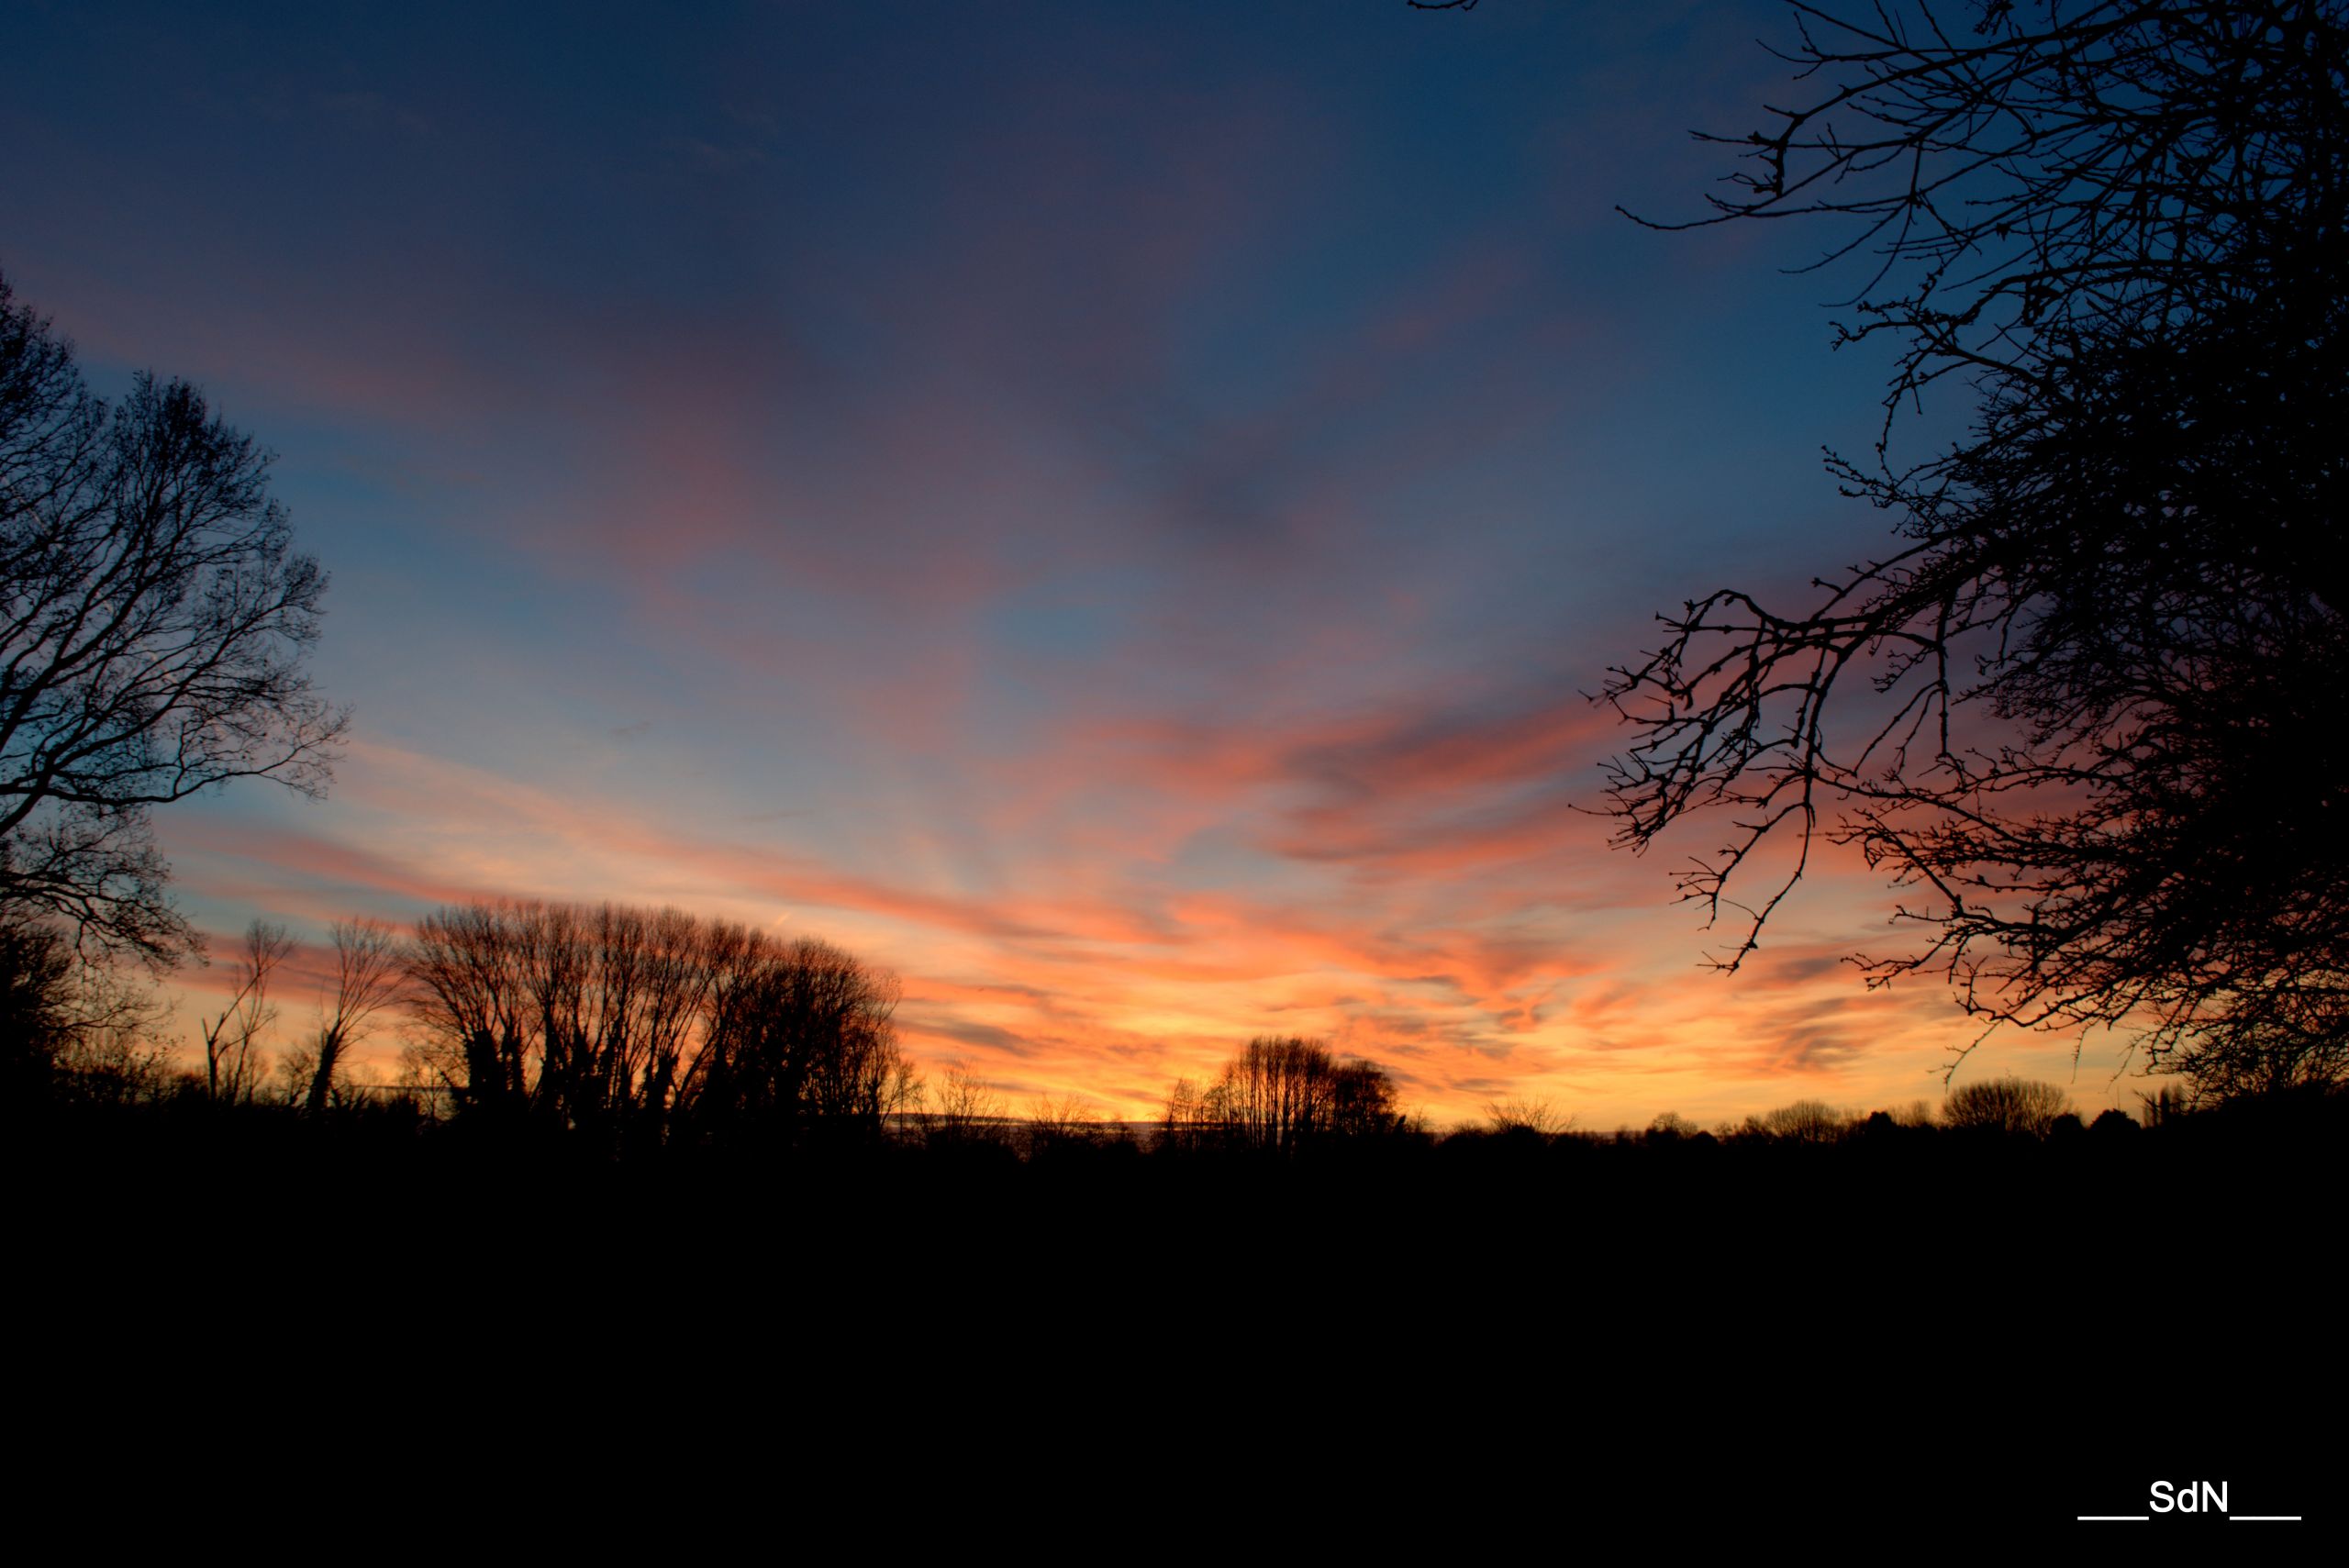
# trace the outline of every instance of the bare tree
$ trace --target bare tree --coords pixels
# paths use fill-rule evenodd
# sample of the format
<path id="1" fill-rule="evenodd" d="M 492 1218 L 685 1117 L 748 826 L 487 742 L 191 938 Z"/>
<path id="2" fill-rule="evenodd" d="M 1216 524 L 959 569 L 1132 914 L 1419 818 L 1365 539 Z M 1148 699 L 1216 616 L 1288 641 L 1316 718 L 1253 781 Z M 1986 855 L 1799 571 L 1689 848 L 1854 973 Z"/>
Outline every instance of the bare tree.
<path id="1" fill-rule="evenodd" d="M 1817 1099 L 1804 1099 L 1776 1108 L 1753 1119 L 1753 1129 L 1776 1141 L 1804 1144 L 1831 1144 L 1838 1142 L 1851 1130 L 1852 1118 L 1837 1107 Z"/>
<path id="2" fill-rule="evenodd" d="M 1641 849 L 1691 813 L 1727 813 L 1728 845 L 1679 877 L 1682 893 L 1742 928 L 1721 966 L 1738 968 L 1826 833 L 1909 892 L 1896 909 L 1920 941 L 1867 964 L 1871 984 L 1932 972 L 1987 1025 L 2132 1029 L 2146 1058 L 2243 1085 L 2344 1070 L 2349 1008 L 2349 764 L 2337 704 L 2349 681 L 2349 573 L 2338 540 L 2349 311 L 2349 5 L 2341 0 L 2116 0 L 1977 6 L 1972 30 L 1949 28 L 1943 8 L 1911 0 L 1839 17 L 1797 3 L 1794 61 L 1806 95 L 1742 138 L 1745 164 L 1707 223 L 1801 216 L 1849 226 L 1824 263 L 1865 255 L 1869 271 L 1840 339 L 1891 339 L 1900 350 L 1875 462 L 1831 461 L 1846 491 L 1898 516 L 1898 544 L 1788 609 L 1721 587 L 1666 616 L 1659 648 L 1614 672 L 1603 695 L 1638 732 L 1610 780 L 1620 843 Z M 1889 457 L 1893 416 L 1946 384 L 1979 400 L 1969 437 L 1905 468 Z M 1759 850 L 1790 837 L 1786 873 L 1760 873 Z M 1749 872 L 1768 877 L 1758 895 L 1729 896 Z"/>
<path id="3" fill-rule="evenodd" d="M 751 931 L 731 943 L 730 962 L 712 988 L 709 1019 L 699 1051 L 680 1082 L 678 1117 L 697 1137 L 723 1141 L 748 1137 L 774 1143 L 871 1141 L 913 1100 L 920 1080 L 898 1046 L 893 1020 L 898 995 L 896 978 L 823 941 L 805 938 L 785 945 Z"/>
<path id="4" fill-rule="evenodd" d="M 876 1137 L 919 1099 L 920 1078 L 896 1041 L 896 978 L 812 938 L 788 943 L 734 924 L 703 921 L 681 911 L 510 902 L 444 908 L 420 921 L 407 958 L 415 1011 L 426 1035 L 421 1055 L 464 1115 L 523 1116 L 612 1143 L 656 1144 L 678 1136 L 704 1142 Z"/>
<path id="5" fill-rule="evenodd" d="M 1997 1131 L 2009 1134 L 2044 1137 L 2058 1118 L 2074 1113 L 2068 1096 L 2056 1085 L 2009 1076 L 1961 1084 L 1950 1090 L 1942 1107 L 1941 1119 L 1945 1126 L 1959 1129 Z"/>
<path id="6" fill-rule="evenodd" d="M 926 1118 L 927 1142 L 937 1148 L 963 1148 L 1002 1141 L 1007 1107 L 1005 1098 L 981 1080 L 966 1062 L 949 1062 L 935 1089 Z"/>
<path id="7" fill-rule="evenodd" d="M 0 906 L 43 911 L 68 923 L 79 947 L 169 963 L 196 947 L 195 932 L 167 900 L 167 867 L 153 844 L 147 811 L 239 777 L 266 777 L 309 795 L 322 793 L 348 717 L 315 695 L 306 664 L 328 579 L 311 558 L 293 552 L 286 514 L 267 494 L 268 455 L 211 414 L 195 387 L 140 375 L 118 405 L 87 391 L 68 342 L 15 299 L 0 277 Z"/>
<path id="8" fill-rule="evenodd" d="M 1171 1088 L 1161 1118 L 1159 1148 L 1191 1154 L 1203 1152 L 1221 1145 L 1226 1120 L 1216 1085 L 1203 1085 L 1189 1078 L 1178 1078 Z"/>
<path id="9" fill-rule="evenodd" d="M 235 985 L 220 1015 L 201 1021 L 206 1057 L 207 1097 L 239 1104 L 250 1099 L 259 1086 L 262 1071 L 253 1051 L 257 1039 L 275 1019 L 276 1010 L 266 996 L 271 975 L 293 951 L 292 939 L 284 928 L 257 918 L 248 927 L 234 971 Z"/>
<path id="10" fill-rule="evenodd" d="M 135 972 L 80 961 L 68 934 L 54 921 L 20 909 L 0 908 L 0 1085 L 10 1106 L 29 1106 L 55 1093 L 88 1101 L 151 1098 L 161 1091 L 168 1075 L 161 1032 L 170 1007 L 154 986 Z"/>
<path id="11" fill-rule="evenodd" d="M 1055 1098 L 1048 1094 L 1039 1094 L 1027 1114 L 1027 1151 L 1030 1161 L 1085 1154 L 1127 1142 L 1130 1135 L 1121 1125 L 1103 1119 L 1098 1107 L 1081 1094 L 1063 1094 Z"/>
<path id="12" fill-rule="evenodd" d="M 419 920 L 409 955 L 413 1003 L 428 1033 L 426 1055 L 461 1108 L 497 1118 L 523 1113 L 534 1095 L 539 1051 L 529 1000 L 517 906 L 470 905 L 441 909 Z"/>
<path id="13" fill-rule="evenodd" d="M 1309 1141 L 1325 1120 L 1337 1062 L 1324 1045 L 1299 1037 L 1259 1037 L 1249 1041 L 1226 1067 L 1219 1086 L 1231 1130 L 1241 1146 L 1264 1152 L 1293 1153 Z"/>
<path id="14" fill-rule="evenodd" d="M 1360 1058 L 1339 1062 L 1331 1076 L 1327 1124 L 1329 1134 L 1339 1140 L 1357 1141 L 1383 1138 L 1402 1130 L 1405 1123 L 1394 1081 L 1385 1069 L 1376 1063 Z"/>
<path id="15" fill-rule="evenodd" d="M 1527 1133 L 1545 1140 L 1555 1138 L 1570 1130 L 1575 1118 L 1557 1109 L 1550 1101 L 1541 1098 L 1520 1097 L 1488 1102 L 1485 1108 L 1486 1118 L 1492 1131 L 1502 1134 Z"/>
<path id="16" fill-rule="evenodd" d="M 1359 1058 L 1341 1062 L 1324 1044 L 1299 1037 L 1257 1037 L 1239 1051 L 1212 1084 L 1202 1087 L 1185 1078 L 1174 1085 L 1161 1126 L 1163 1146 L 1185 1151 L 1224 1149 L 1292 1156 L 1323 1143 L 1383 1136 L 1402 1129 L 1392 1080 L 1379 1064 Z"/>
<path id="17" fill-rule="evenodd" d="M 349 1048 L 363 1036 L 375 1015 L 399 999 L 406 974 L 397 934 L 378 921 L 338 921 L 330 929 L 336 962 L 334 987 L 316 1038 L 315 1060 L 304 1108 L 310 1116 L 319 1114 L 328 1103 Z"/>
<path id="18" fill-rule="evenodd" d="M 1653 1118 L 1644 1135 L 1651 1141 L 1675 1141 L 1697 1135 L 1700 1130 L 1698 1126 L 1678 1112 L 1667 1110 Z"/>

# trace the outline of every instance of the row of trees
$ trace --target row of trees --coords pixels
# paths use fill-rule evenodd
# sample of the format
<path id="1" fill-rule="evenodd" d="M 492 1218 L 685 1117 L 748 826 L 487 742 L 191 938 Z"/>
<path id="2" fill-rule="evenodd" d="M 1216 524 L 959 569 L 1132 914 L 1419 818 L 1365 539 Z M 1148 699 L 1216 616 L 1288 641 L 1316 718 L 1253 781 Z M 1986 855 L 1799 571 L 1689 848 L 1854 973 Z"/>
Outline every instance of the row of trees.
<path id="1" fill-rule="evenodd" d="M 14 1065 L 35 1060 L 87 1102 L 179 1098 L 287 1106 L 313 1115 L 387 1096 L 425 1116 L 494 1130 L 552 1129 L 614 1152 L 663 1146 L 776 1148 L 913 1138 L 932 1151 L 1049 1156 L 1137 1147 L 1134 1132 L 1074 1095 L 1043 1098 L 1016 1116 L 1003 1095 L 960 1062 L 926 1084 L 896 1043 L 894 978 L 818 940 L 790 940 L 668 909 L 508 902 L 443 907 L 405 939 L 377 922 L 336 924 L 315 1024 L 273 1062 L 261 1044 L 280 1017 L 273 983 L 295 947 L 284 929 L 258 921 L 246 932 L 224 1005 L 201 1021 L 202 1072 L 173 1073 L 155 1034 L 156 1010 L 133 993 L 98 985 L 54 927 L 0 927 L 0 1030 Z M 1397 1086 L 1384 1066 L 1296 1036 L 1251 1040 L 1208 1081 L 1177 1080 L 1157 1121 L 1155 1146 L 1165 1153 L 1292 1159 L 1406 1143 L 1490 1140 L 1521 1147 L 1575 1141 L 1574 1118 L 1538 1098 L 1492 1102 L 1481 1121 L 1442 1135 L 1400 1108 Z M 1809 1098 L 1706 1131 L 1669 1112 L 1638 1140 L 1830 1144 L 1900 1130 L 2047 1139 L 2084 1126 L 2057 1085 L 2007 1076 L 1955 1086 L 1937 1107 L 1922 1100 L 1865 1117 Z M 364 1087 L 350 1081 L 350 1049 L 395 1010 L 412 1026 L 400 1082 Z M 2147 1126 L 2191 1114 L 2195 1098 L 2172 1085 L 2146 1101 Z M 2108 1109 L 2098 1129 L 2136 1121 Z"/>
<path id="2" fill-rule="evenodd" d="M 225 1005 L 201 1021 L 203 1073 L 193 1085 L 206 1100 L 242 1105 L 273 1099 L 317 1115 L 352 1096 L 351 1052 L 388 1015 L 405 1017 L 414 1034 L 400 1090 L 476 1127 L 557 1130 L 615 1151 L 670 1144 L 775 1148 L 875 1136 L 918 1096 L 919 1081 L 896 1039 L 896 979 L 820 940 L 790 940 L 672 909 L 511 901 L 448 906 L 422 919 L 410 938 L 372 920 L 335 924 L 316 1025 L 273 1064 L 262 1044 L 279 1018 L 273 987 L 295 948 L 284 929 L 258 921 L 245 933 Z M 79 986 L 92 973 L 52 925 L 0 927 L 0 1035 L 27 1079 L 75 1073 L 97 1040 L 129 1031 Z"/>
<path id="3" fill-rule="evenodd" d="M 2056 1085 L 2009 1075 L 1953 1087 L 1938 1109 L 1920 1100 L 1894 1110 L 1880 1110 L 1860 1117 L 1817 1099 L 1802 1099 L 1719 1129 L 1720 1136 L 1797 1143 L 1837 1143 L 1854 1136 L 1897 1129 L 1920 1130 L 1934 1128 L 1963 1134 L 2040 1138 L 2083 1125 L 2068 1095 Z M 1652 1135 L 1686 1136 L 1691 1129 L 1667 1117 L 1650 1129 Z M 2136 1124 L 2115 1108 L 2100 1113 L 2098 1125 Z"/>
<path id="4" fill-rule="evenodd" d="M 1169 1096 L 1163 1122 L 1163 1139 L 1172 1147 L 1187 1150 L 1226 1150 L 1291 1156 L 1333 1144 L 1380 1139 L 1400 1130 L 1405 1124 L 1392 1079 L 1379 1064 L 1362 1059 L 1340 1060 L 1320 1043 L 1297 1037 L 1259 1037 L 1249 1041 L 1210 1083 L 1178 1080 Z"/>
<path id="5" fill-rule="evenodd" d="M 514 902 L 446 908 L 420 922 L 406 962 L 414 1007 L 427 1037 L 422 1058 L 462 1111 L 493 1120 L 537 1119 L 617 1143 L 793 1141 L 813 1136 L 874 1132 L 911 1102 L 918 1080 L 895 1035 L 896 981 L 838 948 L 808 937 L 784 942 L 763 931 L 669 910 Z"/>
<path id="6" fill-rule="evenodd" d="M 1178 1080 L 1169 1094 L 1161 1124 L 1161 1146 L 1179 1151 L 1223 1151 L 1289 1156 L 1428 1131 L 1422 1122 L 1400 1112 L 1395 1083 L 1380 1064 L 1363 1059 L 1341 1060 L 1319 1042 L 1295 1037 L 1259 1037 L 1243 1047 L 1212 1081 Z M 1868 1129 L 1935 1128 L 1954 1133 L 2042 1138 L 2082 1123 L 2068 1095 L 2057 1085 L 2009 1075 L 1957 1085 L 1936 1108 L 1920 1100 L 1895 1111 L 1857 1116 L 1817 1100 L 1801 1100 L 1706 1134 L 1674 1112 L 1660 1116 L 1648 1130 L 1652 1140 L 1699 1136 L 1831 1144 Z M 1492 1101 L 1481 1125 L 1457 1129 L 1455 1135 L 1547 1142 L 1571 1136 L 1574 1118 L 1542 1099 Z M 2173 1090 L 2148 1105 L 2148 1119 L 2174 1112 L 2183 1103 Z M 2135 1122 L 2118 1110 L 2107 1110 L 2098 1123 Z"/>

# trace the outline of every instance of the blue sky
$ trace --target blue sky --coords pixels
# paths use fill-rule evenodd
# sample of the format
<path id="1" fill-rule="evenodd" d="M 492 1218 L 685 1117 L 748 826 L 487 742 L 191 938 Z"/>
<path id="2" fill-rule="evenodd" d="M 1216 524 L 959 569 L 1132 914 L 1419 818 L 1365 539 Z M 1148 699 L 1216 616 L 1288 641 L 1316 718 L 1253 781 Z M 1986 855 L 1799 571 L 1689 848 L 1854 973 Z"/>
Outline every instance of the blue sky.
<path id="1" fill-rule="evenodd" d="M 1317 1033 L 1394 1065 L 1419 1104 L 1457 1116 L 1497 1095 L 1545 1095 L 1604 1126 L 1674 1108 L 1705 1120 L 1809 1095 L 1862 1107 L 1930 1095 L 1969 1025 L 1929 984 L 1866 995 L 1842 954 L 1884 945 L 1890 896 L 1857 866 L 1823 864 L 1743 975 L 1715 979 L 1664 862 L 1609 851 L 1596 765 L 1624 739 L 1580 697 L 1648 639 L 1652 612 L 1725 584 L 1786 592 L 1875 548 L 1887 519 L 1836 496 L 1819 454 L 1874 439 L 1884 362 L 1829 350 L 1831 309 L 1857 274 L 1791 275 L 1829 237 L 1786 224 L 1657 235 L 1616 214 L 1692 217 L 1729 162 L 1687 132 L 1748 128 L 1787 74 L 1754 40 L 1785 34 L 1778 6 L 1491 4 L 1450 15 L 1361 5 L 710 6 L 682 18 L 621 8 L 26 6 L 0 70 L 0 267 L 112 386 L 142 366 L 189 378 L 279 454 L 275 490 L 333 577 L 319 684 L 356 707 L 355 744 L 324 805 L 246 786 L 158 819 L 189 910 L 217 933 L 265 914 L 315 935 L 340 914 L 408 919 L 447 898 L 504 895 L 662 902 L 830 935 L 901 973 L 907 1045 L 931 1064 L 960 1056 L 1011 1095 L 1076 1092 L 1129 1113 L 1258 1031 Z M 2018 1039 L 1982 1063 L 2073 1082 L 2070 1041 Z M 2127 1097 L 2110 1043 L 2091 1040 L 2073 1090 L 2088 1107 Z"/>

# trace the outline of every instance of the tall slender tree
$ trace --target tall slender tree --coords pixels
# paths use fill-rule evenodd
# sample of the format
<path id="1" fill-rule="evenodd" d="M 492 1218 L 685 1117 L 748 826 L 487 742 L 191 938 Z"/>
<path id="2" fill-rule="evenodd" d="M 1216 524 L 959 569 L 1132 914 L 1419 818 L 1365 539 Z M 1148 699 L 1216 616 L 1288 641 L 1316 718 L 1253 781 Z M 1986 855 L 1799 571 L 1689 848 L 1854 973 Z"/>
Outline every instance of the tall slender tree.
<path id="1" fill-rule="evenodd" d="M 229 998 L 218 1016 L 206 1018 L 201 1026 L 205 1049 L 207 1095 L 217 1102 L 240 1103 L 250 1098 L 257 1086 L 262 1066 L 256 1056 L 256 1041 L 276 1018 L 276 1009 L 267 997 L 272 975 L 294 950 L 291 937 L 283 927 L 256 918 L 249 927 L 232 973 L 233 985 Z"/>
<path id="2" fill-rule="evenodd" d="M 325 1108 L 333 1094 L 350 1048 L 362 1039 L 375 1015 L 400 999 L 406 977 L 402 951 L 395 932 L 378 921 L 338 921 L 330 930 L 336 973 L 317 1039 L 315 1067 L 305 1104 L 306 1112 L 315 1116 Z"/>

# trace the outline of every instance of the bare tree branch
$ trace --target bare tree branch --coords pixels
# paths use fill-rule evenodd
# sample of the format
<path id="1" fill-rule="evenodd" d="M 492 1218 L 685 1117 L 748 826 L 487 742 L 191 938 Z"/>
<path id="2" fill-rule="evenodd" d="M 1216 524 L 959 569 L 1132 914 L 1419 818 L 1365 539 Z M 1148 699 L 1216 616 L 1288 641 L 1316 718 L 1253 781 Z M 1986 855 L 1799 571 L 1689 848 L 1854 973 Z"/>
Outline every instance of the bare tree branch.
<path id="1" fill-rule="evenodd" d="M 2349 1018 L 2349 777 L 2336 711 L 2349 682 L 2349 558 L 2339 550 L 2349 243 L 2349 10 L 2337 0 L 2107 0 L 2076 6 L 1987 4 L 1961 34 L 1931 4 L 1879 6 L 1848 20 L 1798 3 L 1796 61 L 1809 96 L 1733 143 L 1746 162 L 1698 224 L 1795 217 L 1852 226 L 1819 264 L 1873 257 L 1842 342 L 1891 333 L 1901 344 L 1874 463 L 1830 462 L 1844 491 L 1896 516 L 1900 547 L 1818 584 L 1820 597 L 1785 612 L 1729 588 L 1684 605 L 1652 653 L 1613 671 L 1602 695 L 1637 733 L 1609 775 L 1617 843 L 1640 850 L 1690 813 L 1726 813 L 1728 842 L 1677 878 L 1683 897 L 1742 916 L 1725 969 L 1742 964 L 1824 833 L 1910 891 L 1895 913 L 1920 945 L 1867 963 L 1873 984 L 1929 972 L 1991 1024 L 2131 1029 L 2148 1060 L 2267 1086 L 2342 1073 Z M 1906 469 L 1888 459 L 1893 417 L 1952 375 L 1980 399 L 1969 438 Z M 1766 843 L 1791 835 L 1794 849 L 1755 907 L 1727 896 Z"/>
<path id="2" fill-rule="evenodd" d="M 269 455 L 212 415 L 193 386 L 141 375 L 117 406 L 87 392 L 68 343 L 14 297 L 0 277 L 0 904 L 43 910 L 70 923 L 84 952 L 127 952 L 165 965 L 196 948 L 195 934 L 167 899 L 167 868 L 154 847 L 146 811 L 238 778 L 265 777 L 312 795 L 324 792 L 349 717 L 314 695 L 306 667 L 327 579 L 313 559 L 295 552 L 285 511 L 266 494 Z"/>

